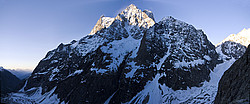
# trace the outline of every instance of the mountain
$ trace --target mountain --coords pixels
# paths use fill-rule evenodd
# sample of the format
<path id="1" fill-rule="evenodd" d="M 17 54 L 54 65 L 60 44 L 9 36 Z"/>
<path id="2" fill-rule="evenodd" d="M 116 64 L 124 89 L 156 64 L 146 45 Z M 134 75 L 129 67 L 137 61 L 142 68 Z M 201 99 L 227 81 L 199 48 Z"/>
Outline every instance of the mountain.
<path id="1" fill-rule="evenodd" d="M 148 10 L 142 11 L 132 4 L 114 18 L 101 16 L 96 25 L 92 30 L 90 34 L 77 41 L 73 41 L 68 44 L 61 44 L 55 49 L 47 53 L 44 59 L 41 60 L 27 81 L 20 93 L 13 96 L 20 96 L 10 98 L 17 101 L 21 99 L 27 99 L 41 103 L 45 103 L 52 100 L 56 103 L 60 102 L 63 103 L 120 103 L 133 102 L 140 103 L 151 102 L 166 103 L 181 102 L 185 101 L 178 91 L 182 91 L 183 94 L 187 92 L 191 93 L 189 89 L 192 87 L 201 87 L 205 81 L 210 81 L 209 75 L 218 62 L 218 55 L 213 44 L 207 38 L 203 31 L 195 29 L 193 26 L 172 17 L 166 17 L 157 23 L 155 23 L 152 12 Z M 30 92 L 37 92 L 27 95 L 21 92 L 29 93 Z"/>
<path id="2" fill-rule="evenodd" d="M 244 55 L 233 64 L 223 75 L 219 83 L 219 85 L 217 95 L 215 99 L 215 104 L 222 104 L 226 103 L 239 104 L 249 104 L 249 85 L 250 79 L 249 81 L 250 65 L 250 45 L 249 45 Z"/>
<path id="3" fill-rule="evenodd" d="M 247 47 L 250 43 L 250 28 L 246 29 L 244 28 L 242 31 L 237 34 L 232 34 L 230 35 L 221 42 L 216 45 L 217 46 L 221 44 L 226 41 L 230 41 L 234 42 L 239 43 Z"/>
<path id="4" fill-rule="evenodd" d="M 250 27 L 249 29 L 245 29 L 245 27 L 242 31 L 237 34 L 232 34 L 230 35 L 222 41 L 216 45 L 216 50 L 219 55 L 219 60 L 229 60 L 233 58 L 236 60 L 240 58 L 245 52 L 247 47 L 250 43 Z"/>
<path id="5" fill-rule="evenodd" d="M 246 50 L 246 46 L 245 46 L 240 43 L 236 43 L 238 42 L 237 40 L 225 41 L 226 39 L 219 43 L 221 44 L 217 44 L 216 51 L 218 54 L 219 55 L 218 60 L 219 62 L 210 74 L 210 76 L 211 80 L 209 82 L 205 82 L 203 86 L 199 88 L 197 88 L 191 93 L 197 93 L 192 95 L 191 99 L 186 100 L 185 103 L 203 103 L 210 104 L 214 102 L 218 89 L 218 85 L 221 78 L 224 72 L 237 60 L 244 54 Z M 241 33 L 243 33 L 244 32 L 240 32 L 242 36 L 247 35 Z M 250 39 L 250 38 L 245 37 L 245 39 Z"/>
<path id="6" fill-rule="evenodd" d="M 0 73 L 1 77 L 0 75 L 1 89 L 1 97 L 10 92 L 16 91 L 18 89 L 16 89 L 19 84 L 21 81 L 21 80 L 17 78 L 17 77 L 7 70 L 2 67 L 0 67 Z"/>
<path id="7" fill-rule="evenodd" d="M 110 17 L 101 16 L 92 30 L 90 34 L 76 41 L 74 40 L 68 44 L 60 44 L 56 49 L 49 51 L 45 57 L 39 63 L 25 83 L 23 87 L 18 93 L 14 93 L 10 96 L 9 100 L 13 102 L 26 103 L 118 103 L 167 103 L 212 103 L 216 95 L 217 89 L 217 83 L 225 70 L 220 69 L 229 67 L 241 53 L 236 53 L 232 55 L 231 47 L 228 57 L 229 60 L 225 60 L 211 42 L 207 38 L 203 31 L 197 29 L 193 26 L 170 16 L 164 18 L 160 21 L 156 23 L 152 12 L 148 10 L 141 11 L 135 5 L 131 4 L 114 18 Z"/>
<path id="8" fill-rule="evenodd" d="M 21 80 L 28 78 L 31 74 L 33 72 L 29 70 L 15 69 L 17 70 L 13 69 L 6 69 L 13 74 Z"/>
<path id="9" fill-rule="evenodd" d="M 206 104 L 210 104 L 214 102 L 218 89 L 219 80 L 220 80 L 224 72 L 238 59 L 245 53 L 246 49 L 247 48 L 239 43 L 238 43 L 230 41 L 227 41 L 221 44 L 216 47 L 216 51 L 219 56 L 218 59 L 219 63 L 216 66 L 211 72 L 209 76 L 211 77 L 210 81 L 204 82 L 203 86 L 195 88 L 196 87 L 192 87 L 191 89 L 179 91 L 179 92 L 183 92 L 181 94 L 182 98 L 184 94 L 185 95 L 184 98 L 182 99 L 185 99 L 183 103 L 182 101 L 182 104 L 199 104 L 201 103 Z"/>
<path id="10" fill-rule="evenodd" d="M 240 58 L 245 52 L 246 50 L 246 46 L 243 45 L 239 43 L 237 43 L 233 41 L 226 41 L 216 47 L 216 50 L 220 57 L 218 58 L 221 60 L 225 60 L 223 61 L 229 60 L 233 58 L 236 60 Z"/>
<path id="11" fill-rule="evenodd" d="M 216 50 L 219 55 L 219 60 L 229 60 L 233 58 L 236 60 L 240 58 L 245 52 L 247 47 L 250 43 L 250 28 L 248 29 L 244 29 L 240 32 L 237 34 L 232 34 L 230 35 L 225 39 L 216 45 Z"/>
<path id="12" fill-rule="evenodd" d="M 228 38 L 226 39 L 225 39 L 221 42 L 218 45 L 217 43 L 216 51 L 219 56 L 218 59 L 219 62 L 210 74 L 210 76 L 211 80 L 209 82 L 205 82 L 203 86 L 195 89 L 192 93 L 194 93 L 191 98 L 185 101 L 185 103 L 203 103 L 210 104 L 214 102 L 218 89 L 218 85 L 221 78 L 224 72 L 237 60 L 244 54 L 246 50 L 246 46 L 245 46 L 240 43 L 236 43 L 239 41 L 235 40 L 227 41 L 224 41 L 230 38 Z M 247 36 L 241 32 L 240 32 L 242 36 Z M 245 39 L 250 39 L 250 38 L 245 37 Z"/>
<path id="13" fill-rule="evenodd" d="M 238 99 L 241 98 L 247 97 L 243 95 L 242 96 L 243 93 L 248 94 L 247 91 L 243 90 L 238 90 L 243 88 L 238 87 L 240 86 L 245 87 L 249 81 L 250 80 L 244 80 L 244 78 L 247 79 L 246 75 L 242 74 L 242 73 L 248 73 L 246 68 L 250 69 L 245 64 L 244 60 L 246 61 L 247 59 L 242 57 L 246 57 L 246 54 L 249 53 L 247 47 L 250 43 L 250 33 L 249 29 L 243 29 L 242 31 L 237 34 L 233 34 L 228 37 L 218 44 L 217 45 L 216 50 L 219 55 L 219 60 L 221 60 L 224 62 L 221 65 L 224 67 L 219 68 L 218 72 L 220 77 L 216 79 L 216 83 L 217 89 L 213 89 L 216 91 L 216 97 L 214 101 L 215 104 L 226 103 L 247 103 L 246 100 Z M 223 64 L 227 66 L 228 67 L 223 66 Z M 242 72 L 242 70 L 245 70 L 245 72 Z M 238 92 L 241 93 L 241 94 L 238 94 Z M 226 89 L 230 89 L 230 91 L 228 90 Z M 239 74 L 241 73 L 242 75 Z"/>

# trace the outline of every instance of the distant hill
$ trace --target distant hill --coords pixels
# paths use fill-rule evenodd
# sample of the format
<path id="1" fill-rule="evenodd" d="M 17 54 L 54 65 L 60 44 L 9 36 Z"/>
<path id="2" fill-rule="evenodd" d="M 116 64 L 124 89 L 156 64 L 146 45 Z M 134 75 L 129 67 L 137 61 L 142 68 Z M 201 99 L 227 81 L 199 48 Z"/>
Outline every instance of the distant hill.
<path id="1" fill-rule="evenodd" d="M 10 72 L 2 67 L 0 67 L 0 73 L 1 77 L 0 75 L 1 89 L 1 96 L 6 94 L 10 92 L 16 91 L 17 89 L 17 87 L 21 82 L 22 81 Z"/>
<path id="2" fill-rule="evenodd" d="M 21 80 L 28 78 L 31 74 L 33 72 L 31 70 L 17 69 L 6 69 L 9 71 Z"/>

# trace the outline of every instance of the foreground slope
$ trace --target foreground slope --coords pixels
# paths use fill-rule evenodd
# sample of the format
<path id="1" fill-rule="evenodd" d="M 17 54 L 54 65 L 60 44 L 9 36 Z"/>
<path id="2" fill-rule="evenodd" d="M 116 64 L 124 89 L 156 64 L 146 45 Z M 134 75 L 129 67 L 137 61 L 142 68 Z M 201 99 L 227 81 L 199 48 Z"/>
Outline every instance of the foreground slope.
<path id="1" fill-rule="evenodd" d="M 207 38 L 203 31 L 195 29 L 193 26 L 178 20 L 172 17 L 167 17 L 155 24 L 152 12 L 148 10 L 142 11 L 132 4 L 123 11 L 114 18 L 101 16 L 96 25 L 91 32 L 91 34 L 77 41 L 73 41 L 68 44 L 61 44 L 55 49 L 47 53 L 44 59 L 41 60 L 19 93 L 15 93 L 11 95 L 10 100 L 14 102 L 33 103 L 84 103 L 173 103 L 180 103 L 184 102 L 201 93 L 191 93 L 198 90 L 211 80 L 210 73 L 219 61 L 217 60 L 219 56 L 216 51 L 214 46 Z M 186 95 L 188 93 L 193 95 Z"/>
<path id="2" fill-rule="evenodd" d="M 250 69 L 250 49 L 249 45 L 244 55 L 231 66 L 223 75 L 219 83 L 219 85 L 217 95 L 215 99 L 215 104 L 230 103 L 237 104 L 237 103 L 241 104 L 243 103 L 248 104 L 249 102 L 249 85 L 250 81 L 249 77 Z"/>

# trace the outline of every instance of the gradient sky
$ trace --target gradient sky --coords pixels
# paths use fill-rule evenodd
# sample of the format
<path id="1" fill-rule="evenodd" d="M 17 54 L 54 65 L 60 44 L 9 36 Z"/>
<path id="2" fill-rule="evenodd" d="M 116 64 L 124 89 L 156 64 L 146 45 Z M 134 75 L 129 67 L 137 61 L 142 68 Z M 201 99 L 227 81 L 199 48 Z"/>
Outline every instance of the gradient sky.
<path id="1" fill-rule="evenodd" d="M 45 56 L 48 51 L 54 49 L 61 43 L 68 43 L 74 39 L 78 40 L 88 34 L 94 26 L 101 15 L 114 17 L 129 5 L 134 4 L 141 10 L 147 9 L 153 11 L 156 22 L 157 22 L 166 16 L 172 16 L 175 18 L 193 25 L 198 29 L 202 29 L 207 35 L 209 39 L 212 43 L 216 44 L 231 34 L 240 32 L 244 28 L 250 28 L 250 0 L 161 0 L 88 0 L 0 0 L 0 66 L 9 69 L 28 69 L 33 70 L 41 59 Z"/>

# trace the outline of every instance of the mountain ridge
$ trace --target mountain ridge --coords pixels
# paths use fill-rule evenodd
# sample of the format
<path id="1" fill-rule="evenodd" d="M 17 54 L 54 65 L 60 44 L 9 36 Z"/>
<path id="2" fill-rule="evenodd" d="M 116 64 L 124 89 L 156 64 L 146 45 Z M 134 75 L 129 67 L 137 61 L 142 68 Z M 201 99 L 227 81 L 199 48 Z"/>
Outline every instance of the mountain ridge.
<path id="1" fill-rule="evenodd" d="M 0 74 L 1 90 L 1 100 L 2 98 L 3 97 L 7 95 L 5 94 L 16 91 L 19 84 L 20 82 L 21 84 L 21 80 L 14 75 L 9 71 L 0 66 Z"/>
<path id="2" fill-rule="evenodd" d="M 18 69 L 6 69 L 9 71 L 21 80 L 28 78 L 28 76 L 30 76 L 32 72 L 33 71 L 28 70 Z"/>
<path id="3" fill-rule="evenodd" d="M 142 11 L 139 9 L 133 4 L 131 4 L 124 10 L 119 13 L 115 18 L 109 17 L 105 17 L 103 14 L 97 22 L 93 29 L 91 30 L 90 35 L 92 35 L 104 28 L 108 28 L 115 20 L 125 21 L 129 21 L 129 25 L 133 25 L 145 28 L 149 28 L 150 26 L 154 25 L 155 21 L 154 20 L 153 13 L 151 11 L 147 10 Z"/>
<path id="4" fill-rule="evenodd" d="M 102 21 L 103 16 L 98 20 L 97 25 L 93 28 L 91 33 L 77 41 L 73 41 L 68 44 L 60 44 L 56 49 L 49 51 L 45 57 L 41 60 L 31 75 L 26 81 L 23 87 L 19 92 L 12 95 L 11 100 L 26 103 L 24 99 L 28 101 L 40 103 L 48 103 L 49 100 L 55 103 L 146 103 L 200 103 L 205 102 L 212 103 L 216 89 L 217 71 L 220 75 L 220 67 L 228 67 L 234 60 L 233 56 L 227 56 L 231 58 L 225 65 L 221 65 L 222 61 L 218 60 L 220 56 L 216 51 L 215 46 L 208 40 L 206 35 L 202 30 L 198 30 L 193 26 L 169 16 L 164 18 L 160 22 L 155 23 L 152 12 L 146 10 L 144 11 L 139 10 L 136 6 L 130 5 L 123 11 L 116 16 L 115 19 L 106 23 Z M 31 94 L 29 92 L 36 92 Z"/>
<path id="5" fill-rule="evenodd" d="M 222 41 L 216 45 L 216 47 L 226 41 L 230 41 L 242 44 L 243 45 L 246 47 L 250 44 L 250 28 L 246 29 L 244 28 L 243 30 L 236 34 L 232 34 L 230 35 Z"/>

